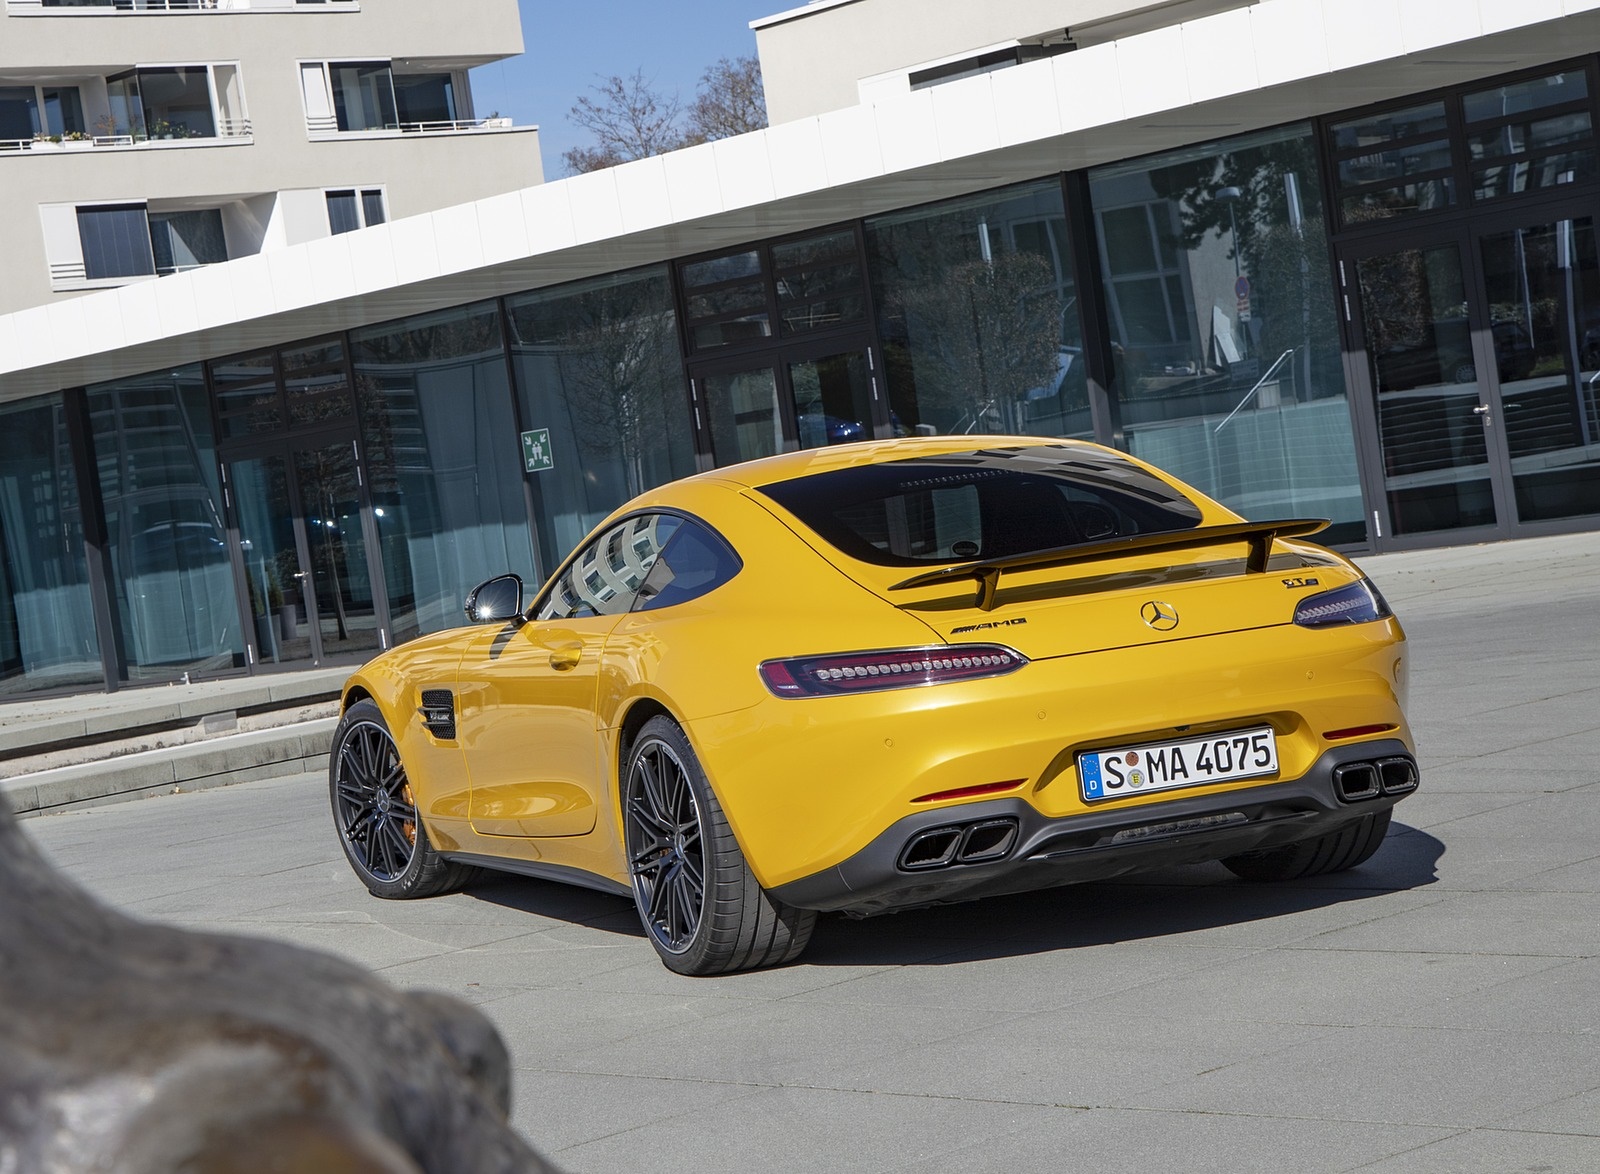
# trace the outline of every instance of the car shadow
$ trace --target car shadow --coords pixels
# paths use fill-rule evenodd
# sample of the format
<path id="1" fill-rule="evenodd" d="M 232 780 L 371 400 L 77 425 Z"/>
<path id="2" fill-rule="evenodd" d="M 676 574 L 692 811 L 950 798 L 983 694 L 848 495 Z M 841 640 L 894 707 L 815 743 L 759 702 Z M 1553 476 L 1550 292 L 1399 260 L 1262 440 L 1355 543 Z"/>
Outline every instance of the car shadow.
<path id="1" fill-rule="evenodd" d="M 1085 883 L 860 919 L 834 914 L 822 916 L 811 944 L 797 965 L 824 966 L 943 965 L 1167 938 L 1332 908 L 1432 885 L 1446 845 L 1430 834 L 1397 822 L 1374 858 L 1348 872 L 1277 884 L 1244 882 L 1216 863 L 1146 872 L 1112 881 Z M 533 915 L 636 938 L 644 936 L 631 900 L 553 881 L 489 874 L 463 890 L 468 897 Z"/>
<path id="2" fill-rule="evenodd" d="M 944 965 L 1174 937 L 1332 908 L 1432 885 L 1446 845 L 1430 834 L 1396 822 L 1378 853 L 1364 865 L 1346 872 L 1282 883 L 1245 882 L 1215 863 L 1152 871 L 1110 881 L 1072 885 L 864 919 L 824 918 L 800 964 L 821 966 Z"/>

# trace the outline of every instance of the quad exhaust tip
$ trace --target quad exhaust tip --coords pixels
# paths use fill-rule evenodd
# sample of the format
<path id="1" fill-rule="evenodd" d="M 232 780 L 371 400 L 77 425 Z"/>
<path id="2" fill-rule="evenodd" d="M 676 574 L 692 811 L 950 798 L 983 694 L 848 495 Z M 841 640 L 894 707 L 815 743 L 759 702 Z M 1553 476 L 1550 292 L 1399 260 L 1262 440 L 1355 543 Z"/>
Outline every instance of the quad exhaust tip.
<path id="1" fill-rule="evenodd" d="M 1400 795 L 1415 790 L 1418 784 L 1418 772 L 1415 762 L 1408 757 L 1391 757 L 1369 762 L 1355 762 L 1342 764 L 1334 768 L 1332 774 L 1335 789 L 1340 799 L 1347 802 L 1356 802 L 1377 797 Z"/>
<path id="2" fill-rule="evenodd" d="M 941 826 L 919 832 L 909 840 L 900 855 L 899 868 L 905 871 L 926 871 L 962 864 L 986 863 L 1002 859 L 1009 854 L 1017 839 L 1018 822 L 1011 818 L 1000 818 L 958 825 Z"/>

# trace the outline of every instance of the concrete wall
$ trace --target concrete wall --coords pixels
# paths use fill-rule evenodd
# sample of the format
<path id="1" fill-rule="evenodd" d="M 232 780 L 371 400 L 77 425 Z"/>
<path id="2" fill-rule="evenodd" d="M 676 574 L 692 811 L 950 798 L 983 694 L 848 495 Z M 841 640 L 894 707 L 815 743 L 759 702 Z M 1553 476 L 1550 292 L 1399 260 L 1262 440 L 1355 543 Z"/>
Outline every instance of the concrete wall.
<path id="1" fill-rule="evenodd" d="M 1076 43 L 1084 46 L 1228 9 L 1248 6 L 1255 0 L 1034 0 L 824 0 L 754 22 L 770 121 L 775 124 L 855 105 L 863 99 L 862 81 L 868 80 L 867 99 L 886 93 L 884 86 L 870 84 L 873 79 L 1007 43 L 1072 28 Z"/>

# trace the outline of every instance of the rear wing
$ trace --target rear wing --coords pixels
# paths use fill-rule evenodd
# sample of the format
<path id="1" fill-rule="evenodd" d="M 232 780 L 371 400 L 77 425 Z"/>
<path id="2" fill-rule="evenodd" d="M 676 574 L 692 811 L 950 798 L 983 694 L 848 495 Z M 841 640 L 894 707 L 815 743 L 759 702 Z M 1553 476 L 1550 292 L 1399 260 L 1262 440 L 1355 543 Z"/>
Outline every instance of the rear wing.
<path id="1" fill-rule="evenodd" d="M 1249 543 L 1245 573 L 1257 574 L 1265 572 L 1271 547 L 1276 538 L 1303 536 L 1319 532 L 1331 524 L 1326 519 L 1295 519 L 1287 520 L 1236 523 L 1185 530 L 1131 536 L 943 568 L 918 574 L 889 587 L 894 591 L 930 586 L 971 578 L 979 582 L 977 605 L 983 611 L 993 610 L 1001 576 L 1008 571 L 1040 569 L 1136 555 L 1156 551 L 1189 549 L 1240 542 Z"/>

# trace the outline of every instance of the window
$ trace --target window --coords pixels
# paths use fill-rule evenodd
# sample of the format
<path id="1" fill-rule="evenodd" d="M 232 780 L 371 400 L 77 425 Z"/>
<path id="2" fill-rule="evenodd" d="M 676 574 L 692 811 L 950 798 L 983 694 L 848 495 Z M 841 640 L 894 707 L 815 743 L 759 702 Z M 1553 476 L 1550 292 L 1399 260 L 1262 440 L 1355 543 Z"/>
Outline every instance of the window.
<path id="1" fill-rule="evenodd" d="M 107 79 L 107 98 L 113 133 L 130 136 L 137 141 L 153 141 L 212 138 L 249 134 L 250 127 L 245 115 L 238 67 L 230 64 L 192 65 L 134 69 Z"/>
<path id="2" fill-rule="evenodd" d="M 1198 507 L 1152 475 L 1115 454 L 1057 446 L 1041 447 L 954 453 L 837 470 L 764 486 L 760 489 L 845 555 L 873 564 L 897 566 L 997 558 L 1132 535 L 1193 529 L 1202 518 Z"/>
<path id="3" fill-rule="evenodd" d="M 110 279 L 154 275 L 155 268 L 150 229 L 144 204 L 132 204 L 82 208 L 76 211 L 84 262 L 84 276 L 91 280 Z"/>
<path id="4" fill-rule="evenodd" d="M 865 283 L 855 233 L 846 229 L 688 262 L 680 266 L 690 338 L 697 352 L 758 342 L 777 333 L 785 338 L 858 322 L 865 318 Z"/>
<path id="5" fill-rule="evenodd" d="M 885 353 L 889 400 L 897 427 L 919 433 L 1015 433 L 1086 436 L 1092 432 L 1061 183 L 1050 180 L 895 212 L 866 221 L 865 241 Z"/>
<path id="6" fill-rule="evenodd" d="M 1463 100 L 1472 193 L 1479 200 L 1593 179 L 1597 172 L 1592 120 L 1586 74 L 1580 69 L 1467 94 Z"/>
<path id="7" fill-rule="evenodd" d="M 326 198 L 330 229 L 333 234 L 340 234 L 384 223 L 386 219 L 383 193 L 381 189 L 343 189 L 327 191 Z"/>
<path id="8" fill-rule="evenodd" d="M 1091 202 L 1100 231 L 1101 269 L 1108 302 L 1118 412 L 1127 449 L 1248 517 L 1328 517 L 1334 522 L 1326 540 L 1355 543 L 1364 537 L 1362 505 L 1330 270 L 1318 151 L 1309 125 L 1299 124 L 1097 168 L 1090 173 Z M 1420 108 L 1342 123 L 1337 141 L 1350 157 L 1429 140 L 1439 129 L 1439 110 Z M 1397 177 L 1372 161 L 1374 191 L 1391 189 Z M 1374 208 L 1398 208 L 1362 188 Z"/>
<path id="9" fill-rule="evenodd" d="M 63 136 L 70 133 L 85 134 L 81 95 L 78 87 L 62 86 L 0 86 L 0 142 L 30 140 L 37 135 Z"/>
<path id="10" fill-rule="evenodd" d="M 396 75 L 392 78 L 398 119 L 402 125 L 453 124 L 458 118 L 453 74 L 448 73 Z"/>
<path id="11" fill-rule="evenodd" d="M 220 209 L 148 214 L 149 228 L 156 274 L 166 275 L 229 260 Z"/>
<path id="12" fill-rule="evenodd" d="M 83 279 L 94 281 L 170 274 L 229 260 L 221 210 L 150 211 L 144 203 L 80 207 L 75 210 L 79 241 L 83 259 Z"/>
<path id="13" fill-rule="evenodd" d="M 506 299 L 517 394 L 524 428 L 548 430 L 553 467 L 537 474 L 534 519 L 544 568 L 554 568 L 606 515 L 642 491 L 695 471 L 689 392 L 678 355 L 678 328 L 666 266 L 659 266 L 531 292 Z"/>
<path id="14" fill-rule="evenodd" d="M 723 539 L 699 522 L 670 514 L 640 514 L 624 519 L 591 541 L 564 569 L 537 608 L 534 618 L 544 620 L 661 609 L 696 599 L 729 581 L 743 565 Z"/>
<path id="15" fill-rule="evenodd" d="M 399 122 L 391 67 L 388 61 L 352 62 L 309 62 L 301 64 L 302 92 L 309 132 L 316 134 L 341 133 L 395 129 Z"/>
<path id="16" fill-rule="evenodd" d="M 697 599 L 727 582 L 742 569 L 742 563 L 721 537 L 692 519 L 682 519 L 639 589 L 633 611 L 656 610 Z"/>

